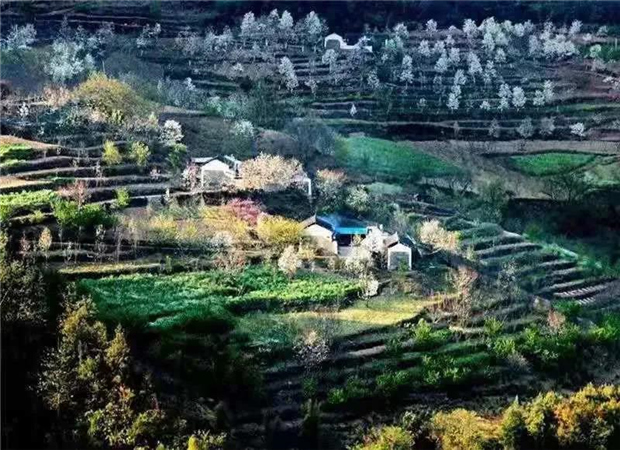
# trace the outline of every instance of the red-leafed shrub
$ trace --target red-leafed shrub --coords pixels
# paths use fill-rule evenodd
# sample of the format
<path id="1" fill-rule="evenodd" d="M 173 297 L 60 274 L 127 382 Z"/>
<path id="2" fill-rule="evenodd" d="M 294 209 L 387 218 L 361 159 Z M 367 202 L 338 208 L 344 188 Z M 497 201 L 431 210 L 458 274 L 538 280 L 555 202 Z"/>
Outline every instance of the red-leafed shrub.
<path id="1" fill-rule="evenodd" d="M 224 207 L 238 218 L 253 226 L 256 226 L 258 220 L 258 216 L 263 212 L 260 205 L 249 199 L 231 199 Z"/>

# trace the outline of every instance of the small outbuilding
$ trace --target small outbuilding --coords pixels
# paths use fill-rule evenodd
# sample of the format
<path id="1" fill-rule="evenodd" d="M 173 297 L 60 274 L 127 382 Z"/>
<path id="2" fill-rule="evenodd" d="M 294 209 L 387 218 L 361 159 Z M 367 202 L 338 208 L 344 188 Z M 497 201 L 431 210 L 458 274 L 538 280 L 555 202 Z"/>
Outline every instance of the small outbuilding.
<path id="1" fill-rule="evenodd" d="M 347 44 L 346 40 L 336 33 L 333 33 L 324 38 L 324 45 L 325 49 L 332 49 L 336 51 L 347 51 L 359 48 L 359 44 L 351 45 Z M 372 53 L 372 46 L 364 46 L 363 49 L 371 53 Z"/>
<path id="2" fill-rule="evenodd" d="M 199 168 L 199 174 L 200 184 L 202 188 L 217 187 L 233 183 L 235 179 L 239 178 L 239 171 L 241 162 L 231 155 L 200 158 L 193 158 L 192 163 L 196 164 Z"/>
<path id="3" fill-rule="evenodd" d="M 402 268 L 412 269 L 414 256 L 417 258 L 419 255 L 415 242 L 408 236 L 399 237 L 398 233 L 394 233 L 393 235 L 389 236 L 384 240 L 386 251 L 387 266 L 388 270 L 396 270 Z"/>

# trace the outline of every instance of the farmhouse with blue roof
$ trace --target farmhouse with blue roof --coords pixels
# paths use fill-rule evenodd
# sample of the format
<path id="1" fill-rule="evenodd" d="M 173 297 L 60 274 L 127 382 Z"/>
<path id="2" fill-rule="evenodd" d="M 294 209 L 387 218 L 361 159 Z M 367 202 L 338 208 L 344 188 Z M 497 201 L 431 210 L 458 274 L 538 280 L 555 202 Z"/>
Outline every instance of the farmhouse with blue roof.
<path id="1" fill-rule="evenodd" d="M 393 270 L 403 265 L 411 269 L 413 261 L 413 253 L 417 251 L 414 241 L 408 236 L 400 237 L 397 233 L 391 234 L 384 232 L 381 226 L 375 226 L 361 220 L 339 214 L 330 214 L 328 215 L 315 215 L 307 219 L 302 223 L 304 227 L 304 234 L 312 239 L 318 247 L 329 253 L 345 258 L 349 256 L 354 246 L 354 240 L 357 236 L 362 242 L 371 235 L 381 243 L 386 257 L 387 268 Z"/>

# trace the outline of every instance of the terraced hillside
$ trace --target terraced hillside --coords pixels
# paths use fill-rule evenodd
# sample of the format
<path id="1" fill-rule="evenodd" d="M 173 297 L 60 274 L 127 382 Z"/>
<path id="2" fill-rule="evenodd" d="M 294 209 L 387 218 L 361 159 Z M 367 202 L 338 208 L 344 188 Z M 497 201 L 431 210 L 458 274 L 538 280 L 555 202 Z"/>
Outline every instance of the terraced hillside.
<path id="1" fill-rule="evenodd" d="M 576 258 L 546 249 L 494 224 L 476 223 L 460 218 L 454 211 L 418 201 L 408 201 L 406 211 L 421 218 L 440 220 L 450 230 L 459 231 L 464 255 L 468 255 L 470 265 L 480 271 L 481 277 L 501 292 L 500 296 L 489 292 L 477 297 L 469 314 L 463 318 L 452 308 L 458 297 L 448 291 L 437 295 L 429 306 L 397 323 L 339 336 L 331 343 L 329 357 L 310 369 L 302 360 L 271 362 L 265 372 L 265 387 L 268 398 L 261 410 L 241 413 L 236 418 L 232 436 L 257 448 L 269 446 L 274 435 L 294 446 L 306 421 L 308 399 L 321 402 L 319 417 L 322 432 L 331 446 L 339 447 L 350 438 L 356 428 L 366 426 L 374 421 L 390 421 L 405 409 L 422 412 L 427 408 L 433 409 L 472 405 L 478 409 L 511 401 L 515 395 L 526 396 L 540 389 L 541 378 L 530 371 L 505 366 L 489 346 L 489 324 L 496 320 L 500 327 L 502 339 L 520 339 L 525 330 L 545 325 L 549 308 L 559 308 L 568 301 L 580 305 L 582 315 L 609 313 L 618 307 L 617 298 L 603 295 L 613 280 L 595 276 L 580 267 Z M 453 378 L 439 369 L 440 361 L 446 361 L 455 372 Z M 428 342 L 423 340 L 425 325 L 418 323 L 422 318 L 432 325 L 426 332 L 433 336 Z M 467 264 L 466 260 L 445 256 L 451 264 Z M 467 389 L 458 389 L 461 382 L 467 383 Z M 520 292 L 520 286 L 531 295 Z"/>
<path id="2" fill-rule="evenodd" d="M 62 190 L 76 183 L 83 184 L 87 188 L 88 202 L 103 204 L 113 204 L 119 189 L 126 190 L 131 201 L 137 201 L 160 197 L 173 187 L 168 181 L 169 175 L 160 173 L 157 164 L 141 167 L 134 163 L 106 164 L 100 159 L 104 144 L 82 148 L 66 146 L 46 145 L 41 149 L 42 144 L 38 142 L 23 140 L 20 146 L 22 154 L 17 156 L 2 156 L 1 169 L 9 178 L 10 182 L 0 186 L 0 190 L 3 194 L 25 192 L 35 192 L 42 189 Z M 14 139 L 10 137 L 3 137 L 1 144 L 8 152 L 17 145 L 9 142 Z M 126 142 L 120 141 L 114 143 L 122 149 Z M 44 213 L 49 213 L 49 205 L 39 210 Z M 18 220 L 15 216 L 12 220 Z"/>

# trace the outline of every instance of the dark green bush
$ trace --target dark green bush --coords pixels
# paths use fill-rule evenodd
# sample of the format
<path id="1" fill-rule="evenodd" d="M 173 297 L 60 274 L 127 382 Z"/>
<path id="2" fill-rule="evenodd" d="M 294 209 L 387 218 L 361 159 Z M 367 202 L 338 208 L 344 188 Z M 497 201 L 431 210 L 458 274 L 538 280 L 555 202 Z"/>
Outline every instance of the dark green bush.
<path id="1" fill-rule="evenodd" d="M 448 329 L 442 330 L 435 330 L 425 319 L 420 319 L 416 325 L 410 327 L 415 349 L 423 351 L 434 349 L 446 344 L 451 339 L 451 333 Z"/>
<path id="2" fill-rule="evenodd" d="M 370 398 L 373 395 L 372 391 L 367 384 L 362 381 L 359 377 L 355 376 L 348 379 L 342 388 L 335 388 L 329 391 L 327 401 L 330 406 L 343 406 L 352 402 Z"/>
<path id="3" fill-rule="evenodd" d="M 53 212 L 60 226 L 68 229 L 89 228 L 93 228 L 99 225 L 106 227 L 112 226 L 116 219 L 100 205 L 93 204 L 85 205 L 80 208 L 77 202 L 59 199 L 53 202 L 52 206 Z"/>

